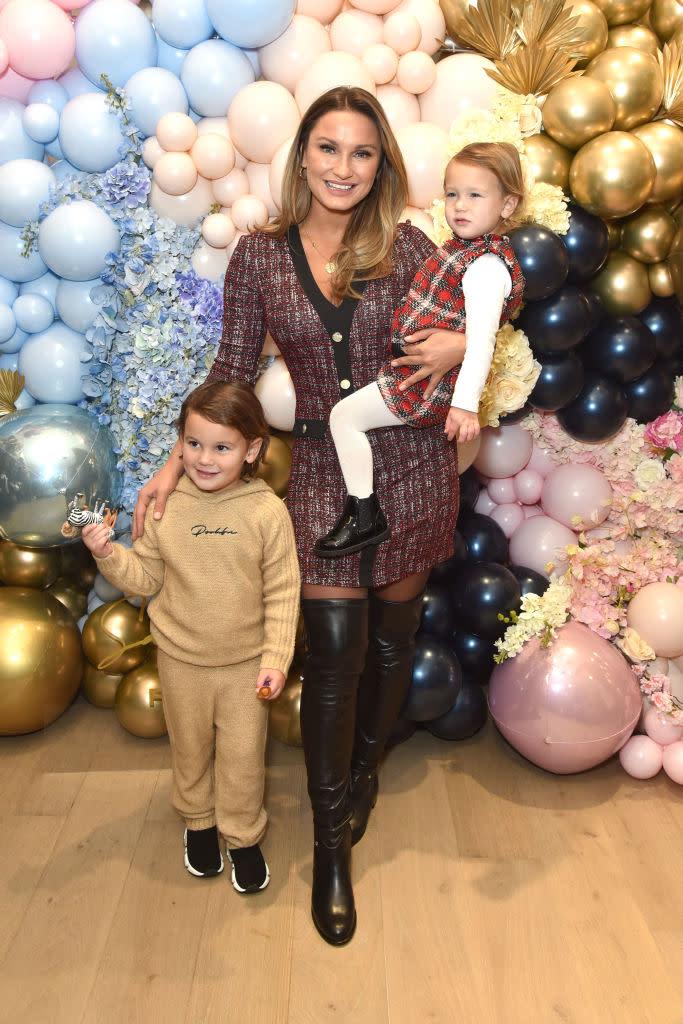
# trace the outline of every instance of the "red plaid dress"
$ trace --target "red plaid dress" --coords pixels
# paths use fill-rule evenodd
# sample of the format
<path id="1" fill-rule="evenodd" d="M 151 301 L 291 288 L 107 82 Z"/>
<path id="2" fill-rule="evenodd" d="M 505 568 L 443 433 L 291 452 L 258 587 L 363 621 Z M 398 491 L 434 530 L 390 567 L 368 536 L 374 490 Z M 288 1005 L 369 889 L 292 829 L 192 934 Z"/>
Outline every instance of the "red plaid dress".
<path id="1" fill-rule="evenodd" d="M 524 284 L 521 270 L 507 238 L 490 233 L 473 240 L 464 240 L 454 237 L 429 256 L 415 276 L 403 305 L 396 310 L 392 323 L 391 358 L 398 358 L 411 348 L 405 337 L 423 328 L 440 328 L 465 332 L 465 300 L 462 285 L 463 276 L 472 263 L 486 253 L 492 253 L 504 261 L 512 280 L 512 287 L 501 314 L 501 324 L 509 320 L 521 301 Z M 415 366 L 392 367 L 388 360 L 380 369 L 377 382 L 387 407 L 392 413 L 412 426 L 423 427 L 445 422 L 460 367 L 456 367 L 445 375 L 429 399 L 423 397 L 429 379 L 417 383 L 405 392 L 399 391 L 398 385 L 416 370 Z"/>

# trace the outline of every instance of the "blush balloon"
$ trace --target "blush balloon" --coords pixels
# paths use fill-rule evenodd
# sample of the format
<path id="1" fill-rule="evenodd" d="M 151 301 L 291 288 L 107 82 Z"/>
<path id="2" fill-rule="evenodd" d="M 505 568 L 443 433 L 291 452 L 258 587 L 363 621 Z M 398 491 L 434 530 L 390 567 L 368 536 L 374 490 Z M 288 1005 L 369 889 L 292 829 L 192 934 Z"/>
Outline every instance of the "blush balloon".
<path id="1" fill-rule="evenodd" d="M 642 587 L 630 601 L 627 612 L 627 622 L 655 652 L 658 656 L 675 659 L 683 655 L 683 588 L 669 582 L 654 582 Z"/>
<path id="2" fill-rule="evenodd" d="M 651 706 L 644 712 L 642 720 L 646 734 L 657 743 L 663 746 L 680 740 L 683 736 L 683 726 L 677 725 L 669 720 L 666 716 L 661 714 L 655 706 Z"/>
<path id="3" fill-rule="evenodd" d="M 627 773 L 634 778 L 641 779 L 653 778 L 662 768 L 663 758 L 663 751 L 661 746 L 647 735 L 633 735 L 619 751 L 619 759 L 622 766 Z"/>
<path id="4" fill-rule="evenodd" d="M 564 550 L 567 546 L 576 542 L 575 534 L 566 526 L 545 515 L 538 515 L 524 520 L 511 538 L 509 544 L 511 562 L 529 567 L 548 578 L 549 572 L 546 568 L 548 563 L 554 563 L 556 572 L 562 574 L 566 565 L 566 555 Z"/>
<path id="5" fill-rule="evenodd" d="M 683 741 L 677 741 L 666 746 L 663 750 L 663 767 L 665 772 L 670 779 L 678 784 L 683 784 Z"/>
<path id="6" fill-rule="evenodd" d="M 481 433 L 481 441 L 479 451 L 473 463 L 474 468 L 486 476 L 494 478 L 504 478 L 513 476 L 526 466 L 531 456 L 533 443 L 530 433 L 520 426 L 513 424 L 508 426 L 492 427 L 485 428 Z"/>
<path id="7" fill-rule="evenodd" d="M 487 486 L 487 490 L 490 497 L 496 504 L 510 503 L 515 501 L 514 477 L 506 477 L 504 478 L 498 478 L 490 480 Z"/>
<path id="8" fill-rule="evenodd" d="M 558 467 L 550 473 L 543 484 L 541 504 L 546 515 L 574 530 L 579 530 L 591 524 L 595 525 L 604 521 L 608 514 L 612 491 L 610 484 L 600 470 L 590 465 L 568 463 Z M 575 524 L 573 520 L 573 516 L 579 516 L 581 521 Z"/>
<path id="9" fill-rule="evenodd" d="M 296 13 L 286 30 L 274 41 L 259 49 L 259 58 L 263 76 L 270 81 L 279 83 L 293 94 L 300 78 L 320 54 L 331 51 L 331 43 L 329 34 L 318 19 L 301 13 Z"/>
<path id="10" fill-rule="evenodd" d="M 420 110 L 417 98 L 398 85 L 389 84 L 377 86 L 377 98 L 383 108 L 390 125 L 395 133 L 402 127 L 420 121 Z"/>
<path id="11" fill-rule="evenodd" d="M 527 463 L 527 467 L 515 475 L 513 479 L 513 487 L 514 497 L 520 502 L 525 505 L 532 505 L 539 501 L 543 486 L 543 477 L 537 470 L 530 468 Z"/>
<path id="12" fill-rule="evenodd" d="M 557 462 L 553 458 L 549 451 L 541 448 L 536 443 L 533 443 L 531 455 L 525 468 L 536 470 L 544 479 L 557 466 Z"/>
<path id="13" fill-rule="evenodd" d="M 501 528 L 508 539 L 512 536 L 520 525 L 524 520 L 524 513 L 522 507 L 516 503 L 502 503 L 491 511 L 490 516 Z"/>

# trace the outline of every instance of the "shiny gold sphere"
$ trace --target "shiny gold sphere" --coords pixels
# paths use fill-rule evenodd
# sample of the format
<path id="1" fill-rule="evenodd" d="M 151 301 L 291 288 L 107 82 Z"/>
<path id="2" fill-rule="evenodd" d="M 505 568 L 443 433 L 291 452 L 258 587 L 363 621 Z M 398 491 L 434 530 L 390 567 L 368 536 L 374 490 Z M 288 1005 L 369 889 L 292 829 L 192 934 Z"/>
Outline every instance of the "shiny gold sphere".
<path id="1" fill-rule="evenodd" d="M 673 241 L 667 262 L 670 270 L 672 282 L 676 296 L 679 302 L 683 303 L 683 227 L 679 227 Z"/>
<path id="2" fill-rule="evenodd" d="M 615 251 L 609 255 L 606 263 L 596 276 L 591 279 L 590 286 L 601 298 L 607 313 L 616 316 L 635 315 L 643 310 L 649 303 L 651 296 L 647 267 L 623 251 Z"/>
<path id="3" fill-rule="evenodd" d="M 669 41 L 674 34 L 683 24 L 683 5 L 677 0 L 652 0 L 649 12 L 649 25 L 657 35 L 662 43 Z"/>
<path id="4" fill-rule="evenodd" d="M 673 281 L 670 268 L 667 261 L 648 266 L 648 277 L 651 291 L 653 295 L 660 297 L 669 297 L 675 294 Z"/>
<path id="5" fill-rule="evenodd" d="M 617 107 L 607 83 L 584 75 L 563 80 L 550 91 L 542 109 L 544 129 L 557 143 L 572 150 L 578 149 L 591 139 L 610 130 L 615 122 Z"/>
<path id="6" fill-rule="evenodd" d="M 440 0 L 439 5 L 443 14 L 445 19 L 447 32 L 456 43 L 462 43 L 462 39 L 459 36 L 459 30 L 464 20 L 464 15 L 470 6 L 470 0 Z"/>
<path id="7" fill-rule="evenodd" d="M 659 108 L 663 95 L 663 76 L 657 60 L 653 55 L 631 47 L 621 46 L 605 50 L 589 64 L 585 72 L 588 77 L 605 82 L 616 104 L 616 115 L 613 129 L 627 131 L 643 123 L 650 121 Z"/>
<path id="8" fill-rule="evenodd" d="M 655 33 L 644 25 L 629 24 L 631 25 L 621 25 L 609 30 L 607 48 L 626 46 L 648 53 L 656 57 L 659 49 L 659 40 Z"/>
<path id="9" fill-rule="evenodd" d="M 71 580 L 84 590 L 88 591 L 92 588 L 97 572 L 97 566 L 91 553 L 80 540 L 74 543 L 64 545 L 59 549 L 61 553 L 61 566 L 60 575 Z"/>
<path id="10" fill-rule="evenodd" d="M 645 14 L 650 6 L 651 0 L 595 0 L 596 4 L 603 13 L 609 26 L 623 25 L 639 19 Z"/>
<path id="11" fill-rule="evenodd" d="M 136 736 L 144 738 L 156 738 L 166 735 L 167 729 L 164 717 L 162 695 L 155 655 L 142 664 L 125 674 L 116 691 L 115 704 L 115 711 L 120 724 L 129 732 Z"/>
<path id="12" fill-rule="evenodd" d="M 669 40 L 668 40 L 671 44 L 676 43 L 680 48 L 683 44 L 683 20 L 675 30 Z"/>
<path id="13" fill-rule="evenodd" d="M 278 698 L 270 704 L 269 717 L 269 728 L 272 735 L 283 743 L 292 746 L 302 746 L 300 719 L 301 692 L 304 679 L 303 669 L 300 661 L 295 660 L 289 672 L 284 690 Z"/>
<path id="14" fill-rule="evenodd" d="M 605 49 L 608 39 L 608 29 L 607 20 L 597 4 L 587 0 L 580 0 L 580 2 L 573 2 L 564 6 L 567 7 L 571 6 L 570 14 L 574 17 L 578 17 L 579 23 L 578 27 L 584 32 L 584 38 L 578 46 L 583 55 L 577 66 L 582 68 L 599 53 Z"/>
<path id="15" fill-rule="evenodd" d="M 50 724 L 66 710 L 76 696 L 83 672 L 83 658 L 79 630 L 71 613 L 55 598 L 46 591 L 22 587 L 0 587 L 0 735 L 17 735 L 36 731 Z"/>
<path id="16" fill-rule="evenodd" d="M 53 584 L 59 575 L 61 562 L 59 549 L 55 547 L 40 548 L 23 547 L 8 541 L 0 541 L 0 580 L 10 586 L 45 588 Z"/>
<path id="17" fill-rule="evenodd" d="M 76 621 L 87 613 L 87 594 L 73 582 L 63 577 L 59 577 L 51 586 L 47 588 L 49 593 L 62 603 L 71 613 Z"/>
<path id="18" fill-rule="evenodd" d="M 97 668 L 103 660 L 116 655 L 113 661 L 101 667 L 110 674 L 125 673 L 142 663 L 149 655 L 149 645 L 142 645 L 124 649 L 149 635 L 149 619 L 146 613 L 135 607 L 125 600 L 119 600 L 101 605 L 90 614 L 83 626 L 82 636 L 83 650 L 90 663 Z"/>
<path id="19" fill-rule="evenodd" d="M 683 131 L 675 125 L 664 121 L 657 121 L 644 124 L 633 129 L 632 134 L 645 144 L 652 156 L 655 164 L 656 174 L 652 191 L 649 198 L 649 202 L 662 202 L 680 198 L 683 193 Z"/>
<path id="20" fill-rule="evenodd" d="M 524 141 L 524 152 L 536 181 L 556 186 L 566 192 L 568 187 L 569 170 L 573 154 L 570 150 L 561 145 L 543 131 L 528 137 Z"/>
<path id="21" fill-rule="evenodd" d="M 620 218 L 635 212 L 649 198 L 655 181 L 656 169 L 654 161 L 645 144 L 633 134 L 615 131 L 606 133 L 591 140 L 576 153 L 571 165 L 569 179 L 571 192 L 579 204 L 588 211 L 606 219 Z"/>
<path id="22" fill-rule="evenodd" d="M 626 220 L 623 226 L 621 243 L 623 250 L 641 262 L 648 264 L 658 263 L 667 258 L 677 228 L 675 220 L 661 206 L 648 204 Z"/>
<path id="23" fill-rule="evenodd" d="M 284 498 L 288 487 L 292 456 L 289 446 L 279 437 L 271 436 L 268 450 L 265 459 L 261 461 L 256 475 L 264 480 L 275 492 L 279 497 Z"/>
<path id="24" fill-rule="evenodd" d="M 103 708 L 114 708 L 116 691 L 123 678 L 121 674 L 111 675 L 94 667 L 86 659 L 81 689 L 84 696 L 93 705 Z"/>

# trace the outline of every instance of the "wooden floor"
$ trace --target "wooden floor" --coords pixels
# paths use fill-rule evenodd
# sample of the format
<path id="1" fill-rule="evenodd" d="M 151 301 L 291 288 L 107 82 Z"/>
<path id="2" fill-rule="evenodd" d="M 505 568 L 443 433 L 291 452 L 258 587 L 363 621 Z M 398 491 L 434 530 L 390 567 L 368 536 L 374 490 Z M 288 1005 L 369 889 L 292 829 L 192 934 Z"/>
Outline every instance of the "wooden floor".
<path id="1" fill-rule="evenodd" d="M 11 1024 L 215 1024 L 316 1024 L 345 1021 L 357 1024 L 530 1024 L 596 1022 L 671 1024 L 683 1022 L 683 791 L 664 776 L 638 783 L 624 774 L 616 760 L 579 776 L 551 776 L 521 759 L 490 725 L 470 741 L 446 744 L 421 731 L 390 754 L 382 775 L 382 794 L 364 841 L 354 849 L 353 870 L 360 925 L 349 946 L 333 950 L 318 937 L 310 921 L 311 829 L 301 750 L 271 741 L 267 797 L 272 822 L 264 845 L 272 881 L 265 893 L 243 898 L 232 889 L 227 872 L 212 880 L 195 880 L 183 868 L 181 827 L 169 805 L 170 779 L 168 743 L 128 736 L 111 711 L 95 709 L 81 698 L 44 733 L 0 739 L 0 863 L 2 870 L 0 917 L 0 1019 Z"/>

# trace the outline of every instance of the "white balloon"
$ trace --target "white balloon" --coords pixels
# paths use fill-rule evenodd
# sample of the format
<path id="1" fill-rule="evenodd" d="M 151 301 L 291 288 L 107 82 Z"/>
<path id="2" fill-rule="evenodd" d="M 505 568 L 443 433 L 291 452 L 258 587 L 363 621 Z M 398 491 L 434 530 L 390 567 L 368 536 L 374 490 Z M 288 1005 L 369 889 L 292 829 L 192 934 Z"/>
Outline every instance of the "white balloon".
<path id="1" fill-rule="evenodd" d="M 275 429 L 289 431 L 293 428 L 295 418 L 296 396 L 289 372 L 282 358 L 276 358 L 273 363 L 258 379 L 255 385 L 254 390 L 262 405 L 267 422 Z"/>

